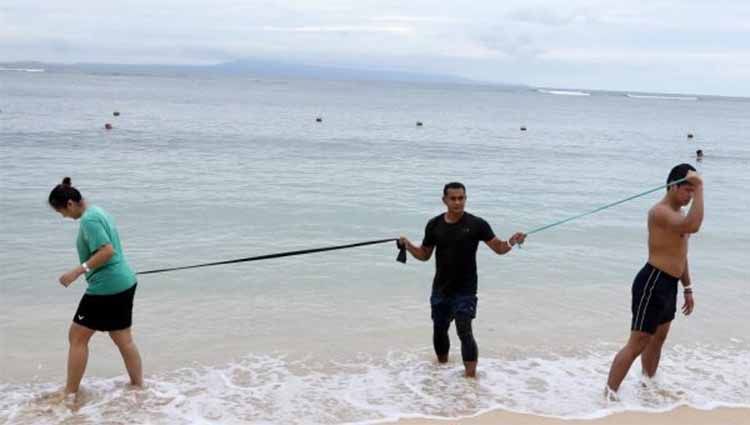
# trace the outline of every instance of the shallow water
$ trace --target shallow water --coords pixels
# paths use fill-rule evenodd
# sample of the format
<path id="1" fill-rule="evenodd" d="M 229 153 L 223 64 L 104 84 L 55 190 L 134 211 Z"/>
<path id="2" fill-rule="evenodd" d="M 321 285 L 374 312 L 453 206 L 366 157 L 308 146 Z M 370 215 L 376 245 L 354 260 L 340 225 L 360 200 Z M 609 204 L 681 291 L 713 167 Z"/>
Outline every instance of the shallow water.
<path id="1" fill-rule="evenodd" d="M 698 406 L 747 405 L 750 395 L 746 252 L 750 239 L 747 223 L 750 118 L 747 100 L 711 98 L 686 100 L 641 98 L 595 92 L 588 96 L 565 96 L 529 90 L 504 91 L 494 87 L 176 77 L 5 73 L 0 74 L 0 167 L 2 171 L 0 241 L 0 418 L 11 423 L 96 423 L 121 421 L 150 423 L 354 423 L 415 414 L 461 416 L 492 408 L 568 417 L 592 417 L 619 410 L 662 408 L 677 404 Z M 654 389 L 641 389 L 636 364 L 623 387 L 623 403 L 603 406 L 599 398 L 612 356 L 628 336 L 630 283 L 646 259 L 645 213 L 662 195 L 656 193 L 529 237 L 525 247 L 501 258 L 479 247 L 479 306 L 475 329 L 480 351 L 479 381 L 461 379 L 459 343 L 453 334 L 452 360 L 446 367 L 433 364 L 428 299 L 433 266 L 410 259 L 406 266 L 396 262 L 393 244 L 141 277 L 136 297 L 134 331 L 145 362 L 147 390 L 129 391 L 120 358 L 105 334 L 94 337 L 84 387 L 90 397 L 77 412 L 37 400 L 64 382 L 67 328 L 85 284 L 81 281 L 64 290 L 56 282 L 59 275 L 76 264 L 74 241 L 78 223 L 62 219 L 45 205 L 47 192 L 67 174 L 90 201 L 116 217 L 128 259 L 138 271 L 403 235 L 420 242 L 426 220 L 442 211 L 441 185 L 455 179 L 468 185 L 468 211 L 486 218 L 501 238 L 573 215 L 662 184 L 673 164 L 692 161 L 697 147 L 707 154 L 698 167 L 706 180 L 706 218 L 701 232 L 691 239 L 690 260 L 697 305 L 694 316 L 676 318 Z"/>

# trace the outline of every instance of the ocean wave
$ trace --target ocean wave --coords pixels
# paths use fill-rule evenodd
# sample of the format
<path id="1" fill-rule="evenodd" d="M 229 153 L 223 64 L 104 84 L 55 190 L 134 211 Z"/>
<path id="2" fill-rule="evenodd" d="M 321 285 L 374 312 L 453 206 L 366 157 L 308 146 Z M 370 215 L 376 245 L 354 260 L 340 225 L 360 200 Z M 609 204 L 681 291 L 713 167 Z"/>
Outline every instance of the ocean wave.
<path id="1" fill-rule="evenodd" d="M 575 96 L 590 96 L 590 93 L 581 91 L 567 90 L 555 90 L 541 89 L 537 89 L 538 92 L 546 94 L 558 95 Z"/>
<path id="2" fill-rule="evenodd" d="M 8 71 L 25 72 L 34 73 L 45 72 L 45 69 L 39 68 L 16 68 L 0 67 L 0 71 Z"/>
<path id="3" fill-rule="evenodd" d="M 700 99 L 695 96 L 680 96 L 658 95 L 647 95 L 633 94 L 627 93 L 626 97 L 637 99 L 642 99 L 665 100 L 671 100 L 692 101 L 696 101 Z"/>
<path id="4" fill-rule="evenodd" d="M 683 405 L 705 409 L 721 406 L 750 407 L 750 378 L 745 371 L 750 370 L 750 352 L 712 347 L 688 348 L 677 346 L 665 352 L 657 380 L 642 381 L 636 364 L 621 388 L 621 402 L 607 404 L 602 394 L 613 352 L 604 350 L 577 356 L 549 356 L 520 359 L 482 359 L 478 380 L 464 379 L 462 363 L 455 359 L 446 365 L 435 365 L 430 349 L 407 353 L 392 352 L 380 358 L 362 354 L 345 363 L 311 358 L 292 360 L 283 355 L 252 355 L 222 366 L 197 366 L 149 376 L 145 390 L 135 391 L 127 387 L 125 376 L 110 379 L 88 378 L 84 380 L 83 405 L 78 411 L 63 403 L 52 403 L 48 394 L 57 387 L 52 384 L 0 384 L 0 420 L 15 424 L 50 424 L 63 422 L 74 415 L 85 422 L 102 423 L 127 417 L 130 423 L 179 424 L 201 423 L 322 424 L 364 424 L 409 417 L 465 417 L 496 409 L 564 418 L 595 418 L 622 411 L 665 411 Z"/>

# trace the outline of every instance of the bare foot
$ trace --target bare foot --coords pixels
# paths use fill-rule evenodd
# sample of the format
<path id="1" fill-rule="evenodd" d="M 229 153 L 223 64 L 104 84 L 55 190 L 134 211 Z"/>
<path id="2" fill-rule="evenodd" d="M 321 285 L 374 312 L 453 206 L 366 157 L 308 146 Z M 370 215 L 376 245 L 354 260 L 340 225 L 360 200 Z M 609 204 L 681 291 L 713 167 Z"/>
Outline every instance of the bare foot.
<path id="1" fill-rule="evenodd" d="M 81 387 L 76 393 L 69 393 L 65 394 L 64 399 L 64 403 L 71 411 L 76 412 L 90 399 L 90 394 Z"/>
<path id="2" fill-rule="evenodd" d="M 618 402 L 621 400 L 620 399 L 616 391 L 612 390 L 609 386 L 605 386 L 604 392 L 603 396 L 604 396 L 605 401 L 612 402 Z"/>
<path id="3" fill-rule="evenodd" d="M 129 383 L 125 384 L 125 389 L 128 391 L 140 391 L 145 389 L 145 383 L 142 385 L 137 385 L 132 383 Z"/>
<path id="4" fill-rule="evenodd" d="M 40 403 L 53 404 L 61 404 L 65 398 L 64 388 L 61 389 L 41 394 L 34 399 L 34 401 Z"/>

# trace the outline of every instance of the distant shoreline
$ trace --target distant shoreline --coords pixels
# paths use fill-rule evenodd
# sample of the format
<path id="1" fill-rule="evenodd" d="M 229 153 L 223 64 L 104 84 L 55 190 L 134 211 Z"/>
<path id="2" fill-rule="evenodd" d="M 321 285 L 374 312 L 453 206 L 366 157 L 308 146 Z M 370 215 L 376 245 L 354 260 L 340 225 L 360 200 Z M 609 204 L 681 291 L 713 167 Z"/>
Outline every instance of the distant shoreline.
<path id="1" fill-rule="evenodd" d="M 0 62 L 0 72 L 40 73 L 78 73 L 90 75 L 174 77 L 247 77 L 268 80 L 288 79 L 293 80 L 408 83 L 430 85 L 441 84 L 498 88 L 502 90 L 535 92 L 543 95 L 581 97 L 609 95 L 626 97 L 636 101 L 678 101 L 725 100 L 748 101 L 750 97 L 689 93 L 661 92 L 651 92 L 639 90 L 615 90 L 573 87 L 536 86 L 524 84 L 504 83 L 474 80 L 458 76 L 437 74 L 423 74 L 415 72 L 390 70 L 342 68 L 279 62 L 246 60 L 215 64 L 175 65 L 153 64 L 63 63 L 52 63 L 32 61 Z"/>

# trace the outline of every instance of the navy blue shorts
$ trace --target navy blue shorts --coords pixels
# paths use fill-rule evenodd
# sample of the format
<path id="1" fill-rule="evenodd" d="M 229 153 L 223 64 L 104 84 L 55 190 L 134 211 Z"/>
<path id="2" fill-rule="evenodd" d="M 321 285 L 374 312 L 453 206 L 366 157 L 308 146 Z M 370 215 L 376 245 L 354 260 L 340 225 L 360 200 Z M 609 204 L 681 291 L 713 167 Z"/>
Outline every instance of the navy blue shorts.
<path id="1" fill-rule="evenodd" d="M 476 295 L 452 295 L 448 296 L 442 295 L 432 295 L 430 299 L 432 320 L 436 322 L 445 322 L 449 323 L 455 319 L 475 319 L 478 299 Z"/>
<path id="2" fill-rule="evenodd" d="M 676 308 L 676 302 L 679 278 L 670 275 L 647 263 L 636 276 L 633 283 L 631 307 L 632 313 L 631 330 L 654 334 L 658 326 L 671 321 L 675 318 Z"/>

